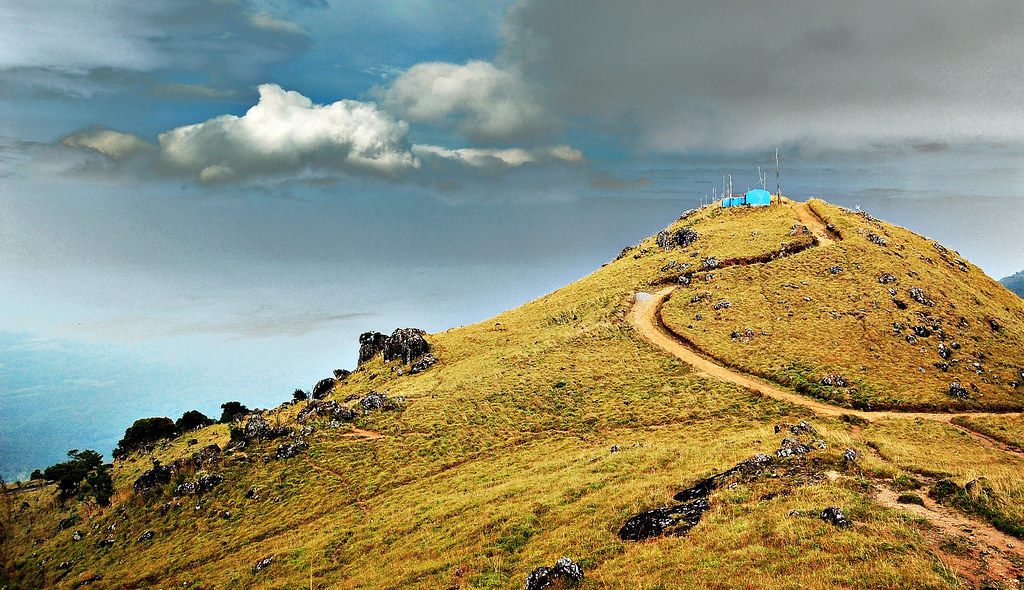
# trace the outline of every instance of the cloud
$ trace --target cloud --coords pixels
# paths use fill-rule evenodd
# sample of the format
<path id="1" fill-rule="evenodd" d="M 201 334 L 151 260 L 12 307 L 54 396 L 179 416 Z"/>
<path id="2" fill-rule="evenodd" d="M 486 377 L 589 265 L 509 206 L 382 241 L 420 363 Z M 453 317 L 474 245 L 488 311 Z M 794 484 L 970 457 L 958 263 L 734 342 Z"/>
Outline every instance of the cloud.
<path id="1" fill-rule="evenodd" d="M 515 63 L 525 78 L 548 87 L 563 117 L 632 132 L 641 149 L 680 151 L 710 148 L 750 149 L 795 142 L 841 147 L 890 142 L 1020 140 L 1024 135 L 1024 119 L 1019 116 L 1020 97 L 1024 94 L 1024 70 L 1018 66 L 1024 49 L 1024 13 L 1016 1 L 967 3 L 951 0 L 913 0 L 905 2 L 790 2 L 761 6 L 738 0 L 713 2 L 649 0 L 625 4 L 609 0 L 524 0 L 512 11 L 506 25 L 507 46 L 504 58 Z"/>
<path id="2" fill-rule="evenodd" d="M 173 2 L 136 3 L 125 0 L 100 0 L 84 3 L 73 0 L 11 0 L 0 5 L 0 22 L 4 22 L 4 43 L 0 44 L 0 91 L 11 94 L 55 92 L 77 97 L 121 89 L 117 77 L 99 81 L 93 73 L 106 70 L 128 73 L 136 78 L 147 73 L 152 84 L 184 74 L 189 78 L 204 77 L 228 89 L 265 80 L 271 66 L 292 60 L 310 46 L 309 37 L 301 27 L 281 17 L 288 9 L 280 6 L 274 13 L 252 0 L 180 0 Z"/>
<path id="3" fill-rule="evenodd" d="M 114 130 L 103 128 L 94 128 L 77 132 L 62 139 L 61 143 L 66 146 L 76 148 L 89 148 L 97 151 L 115 160 L 121 160 L 137 154 L 154 151 L 156 147 L 135 134 L 118 132 Z"/>
<path id="4" fill-rule="evenodd" d="M 436 62 L 424 63 L 413 66 L 392 81 L 388 87 L 375 89 L 383 108 L 412 123 L 422 123 L 440 127 L 453 125 L 471 139 L 479 141 L 506 141 L 552 134 L 556 127 L 555 120 L 539 98 L 541 90 L 527 82 L 514 69 L 500 69 L 490 62 L 471 61 L 463 65 Z"/>
<path id="5" fill-rule="evenodd" d="M 159 135 L 160 160 L 171 171 L 196 175 L 201 183 L 215 183 L 268 174 L 295 174 L 309 168 L 325 168 L 395 177 L 419 166 L 407 143 L 408 125 L 383 113 L 372 103 L 344 100 L 327 105 L 316 105 L 308 98 L 294 91 L 286 91 L 273 83 L 259 86 L 260 101 L 241 117 L 223 115 L 202 123 L 177 128 Z"/>
<path id="6" fill-rule="evenodd" d="M 447 160 L 476 168 L 501 171 L 522 166 L 526 164 L 579 163 L 584 161 L 582 152 L 566 145 L 528 149 L 520 148 L 471 148 L 451 149 L 428 145 L 413 145 L 413 151 L 418 157 L 426 159 L 430 158 Z"/>
<path id="7" fill-rule="evenodd" d="M 201 184 L 244 183 L 261 177 L 322 179 L 311 176 L 311 172 L 337 172 L 432 182 L 429 174 L 458 175 L 470 170 L 495 175 L 529 164 L 553 166 L 583 163 L 583 152 L 566 145 L 519 148 L 453 148 L 423 144 L 412 145 L 408 140 L 409 124 L 379 109 L 374 103 L 346 100 L 320 106 L 301 94 L 273 84 L 259 86 L 259 101 L 242 116 L 222 115 L 201 123 L 179 127 L 160 134 L 156 146 L 136 135 L 98 127 L 77 132 L 60 140 L 63 147 L 84 149 L 117 162 L 139 155 L 155 170 L 164 174 L 192 176 Z M 72 173 L 91 174 L 113 171 L 92 161 L 72 163 Z M 424 159 L 432 164 L 428 172 L 420 169 Z"/>

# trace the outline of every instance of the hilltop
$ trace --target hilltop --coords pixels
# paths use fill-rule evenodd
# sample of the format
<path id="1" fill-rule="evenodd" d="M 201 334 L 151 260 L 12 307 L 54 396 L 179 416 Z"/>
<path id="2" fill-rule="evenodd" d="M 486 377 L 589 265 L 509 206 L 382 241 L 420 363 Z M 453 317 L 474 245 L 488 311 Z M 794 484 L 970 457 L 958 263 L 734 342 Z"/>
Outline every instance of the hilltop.
<path id="1" fill-rule="evenodd" d="M 1024 270 L 1023 270 L 1015 274 L 1000 280 L 1001 284 L 1024 299 Z"/>
<path id="2" fill-rule="evenodd" d="M 360 367 L 317 384 L 311 401 L 293 402 L 128 452 L 111 469 L 115 490 L 110 508 L 84 500 L 57 501 L 53 485 L 12 493 L 4 563 L 7 587 L 386 588 L 522 588 L 529 575 L 538 589 L 559 557 L 569 557 L 583 572 L 579 588 L 784 587 L 835 588 L 1016 586 L 1024 555 L 1017 549 L 1024 534 L 1024 471 L 1020 347 L 1024 340 L 1024 303 L 955 252 L 910 231 L 820 201 L 786 202 L 759 209 L 707 207 L 692 211 L 580 281 L 482 323 L 434 334 L 364 335 Z"/>

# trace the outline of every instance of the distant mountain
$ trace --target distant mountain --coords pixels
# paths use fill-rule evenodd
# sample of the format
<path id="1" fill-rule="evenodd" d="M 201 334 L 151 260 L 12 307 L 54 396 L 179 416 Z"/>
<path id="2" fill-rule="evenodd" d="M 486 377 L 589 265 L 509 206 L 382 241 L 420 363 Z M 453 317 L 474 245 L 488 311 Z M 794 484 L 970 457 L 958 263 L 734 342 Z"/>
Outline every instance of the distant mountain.
<path id="1" fill-rule="evenodd" d="M 1022 298 L 1024 298 L 1024 270 L 1023 270 L 1013 275 L 1002 279 L 999 282 Z"/>

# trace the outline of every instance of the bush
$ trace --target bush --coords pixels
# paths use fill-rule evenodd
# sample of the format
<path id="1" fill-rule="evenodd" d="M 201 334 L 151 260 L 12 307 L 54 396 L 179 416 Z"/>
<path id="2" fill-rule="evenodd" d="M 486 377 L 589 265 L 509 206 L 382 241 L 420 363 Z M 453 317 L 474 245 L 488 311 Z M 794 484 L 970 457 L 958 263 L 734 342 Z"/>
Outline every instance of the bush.
<path id="1" fill-rule="evenodd" d="M 197 410 L 188 410 L 175 422 L 175 426 L 179 432 L 184 432 L 211 425 L 216 422 Z"/>
<path id="2" fill-rule="evenodd" d="M 293 400 L 298 401 L 304 401 L 308 399 L 308 394 L 300 389 L 295 389 L 293 393 Z"/>
<path id="3" fill-rule="evenodd" d="M 110 499 L 114 492 L 114 487 L 111 475 L 106 467 L 101 466 L 88 474 L 86 478 L 90 493 L 98 505 L 103 506 L 110 506 Z"/>
<path id="4" fill-rule="evenodd" d="M 148 443 L 164 438 L 174 438 L 177 434 L 177 429 L 174 422 L 170 418 L 164 417 L 153 417 L 151 418 L 143 418 L 135 421 L 132 426 L 126 429 L 124 437 L 119 441 L 117 447 L 113 452 L 114 458 L 121 458 L 127 456 L 131 452 Z"/>
<path id="5" fill-rule="evenodd" d="M 41 470 L 35 469 L 30 475 L 30 481 L 41 480 L 45 479 L 43 474 Z"/>
<path id="6" fill-rule="evenodd" d="M 218 423 L 227 424 L 232 422 L 236 419 L 244 416 L 249 413 L 249 409 L 238 401 L 230 401 L 221 405 L 222 410 L 222 414 Z"/>

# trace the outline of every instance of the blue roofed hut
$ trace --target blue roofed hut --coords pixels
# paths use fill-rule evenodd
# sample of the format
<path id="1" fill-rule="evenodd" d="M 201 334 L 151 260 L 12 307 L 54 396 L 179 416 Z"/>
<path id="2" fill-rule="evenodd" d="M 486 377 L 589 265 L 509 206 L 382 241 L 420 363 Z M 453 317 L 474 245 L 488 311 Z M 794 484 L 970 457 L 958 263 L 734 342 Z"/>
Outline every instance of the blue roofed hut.
<path id="1" fill-rule="evenodd" d="M 766 206 L 771 204 L 771 194 L 766 190 L 760 189 L 748 190 L 745 196 L 745 204 L 753 206 Z"/>

